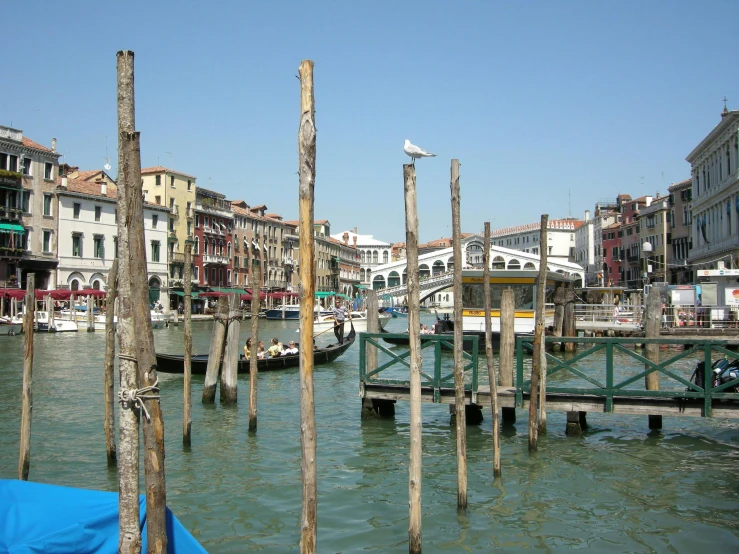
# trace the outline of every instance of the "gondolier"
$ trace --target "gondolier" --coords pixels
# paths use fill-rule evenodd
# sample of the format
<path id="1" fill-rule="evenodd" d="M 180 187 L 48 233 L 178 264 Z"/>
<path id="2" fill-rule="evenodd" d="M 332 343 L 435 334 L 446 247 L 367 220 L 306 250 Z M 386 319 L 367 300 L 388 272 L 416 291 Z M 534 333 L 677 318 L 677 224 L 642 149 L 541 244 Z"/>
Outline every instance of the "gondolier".
<path id="1" fill-rule="evenodd" d="M 340 301 L 337 297 L 335 304 L 332 311 L 335 319 L 334 326 L 334 333 L 336 337 L 339 344 L 343 344 L 344 328 L 344 323 L 347 316 L 348 312 L 346 308 L 342 306 Z"/>

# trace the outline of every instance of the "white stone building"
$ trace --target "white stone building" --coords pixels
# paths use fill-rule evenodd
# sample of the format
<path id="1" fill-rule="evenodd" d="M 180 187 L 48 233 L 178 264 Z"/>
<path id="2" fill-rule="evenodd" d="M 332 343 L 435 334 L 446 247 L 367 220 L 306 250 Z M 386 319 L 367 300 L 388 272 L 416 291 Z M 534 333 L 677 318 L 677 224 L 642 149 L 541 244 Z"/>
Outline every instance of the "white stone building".
<path id="1" fill-rule="evenodd" d="M 736 267 L 739 244 L 739 110 L 729 111 L 725 108 L 719 123 L 685 159 L 691 164 L 692 196 L 692 249 L 689 255 L 689 262 L 696 269 L 717 269 L 719 260 L 723 262 L 725 267 Z"/>
<path id="2" fill-rule="evenodd" d="M 575 232 L 575 257 L 573 261 L 585 269 L 585 286 L 604 286 L 602 242 L 603 229 L 619 220 L 619 214 L 614 205 L 602 203 L 596 203 L 595 216 L 591 218 L 590 211 L 586 209 L 583 224 Z"/>
<path id="3" fill-rule="evenodd" d="M 57 286 L 77 290 L 88 288 L 106 290 L 108 273 L 117 254 L 117 192 L 114 185 L 110 185 L 106 182 L 94 182 L 63 179 L 57 190 L 59 227 L 57 232 L 58 250 Z M 167 264 L 167 223 L 170 210 L 165 207 L 146 203 L 144 207 L 144 222 L 150 297 L 161 302 L 165 311 L 169 311 Z M 43 236 L 42 241 L 51 240 L 49 232 L 49 237 Z"/>
<path id="4" fill-rule="evenodd" d="M 330 236 L 339 241 L 355 245 L 357 249 L 360 259 L 359 280 L 361 284 L 367 287 L 371 287 L 372 277 L 372 272 L 374 268 L 392 261 L 392 244 L 374 239 L 373 235 L 358 235 L 356 226 L 352 231 L 347 231 Z"/>
<path id="5" fill-rule="evenodd" d="M 572 218 L 556 220 L 549 220 L 547 226 L 548 249 L 547 253 L 550 260 L 575 262 L 576 252 L 575 232 L 586 222 Z M 539 237 L 541 222 L 491 231 L 491 244 L 494 245 L 539 255 L 540 251 Z"/>

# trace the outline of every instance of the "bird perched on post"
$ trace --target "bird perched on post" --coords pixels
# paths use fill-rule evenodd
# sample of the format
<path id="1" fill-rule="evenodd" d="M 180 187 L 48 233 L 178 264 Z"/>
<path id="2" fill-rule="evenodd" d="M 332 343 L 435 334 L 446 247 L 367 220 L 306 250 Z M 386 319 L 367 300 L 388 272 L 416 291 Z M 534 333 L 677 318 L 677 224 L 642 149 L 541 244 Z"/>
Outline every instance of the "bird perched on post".
<path id="1" fill-rule="evenodd" d="M 435 157 L 435 154 L 429 153 L 414 145 L 410 143 L 410 142 L 407 138 L 404 143 L 404 151 L 407 155 L 411 157 L 413 161 L 412 163 L 414 166 L 416 158 L 429 157 Z"/>

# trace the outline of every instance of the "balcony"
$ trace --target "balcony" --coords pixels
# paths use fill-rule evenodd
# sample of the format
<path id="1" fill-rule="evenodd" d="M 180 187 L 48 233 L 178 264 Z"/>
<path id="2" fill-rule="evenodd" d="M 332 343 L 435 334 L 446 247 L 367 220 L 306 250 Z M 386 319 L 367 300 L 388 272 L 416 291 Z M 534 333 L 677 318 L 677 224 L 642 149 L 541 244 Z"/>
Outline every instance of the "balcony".
<path id="1" fill-rule="evenodd" d="M 191 219 L 195 218 L 194 217 L 194 211 L 192 207 L 188 209 L 186 209 L 186 218 Z"/>
<path id="2" fill-rule="evenodd" d="M 211 265 L 217 264 L 218 265 L 228 265 L 230 261 L 230 258 L 225 256 L 209 254 L 203 254 L 203 263 Z"/>
<path id="3" fill-rule="evenodd" d="M 171 213 L 172 217 L 177 218 L 179 218 L 179 208 L 177 204 L 173 204 L 171 207 Z"/>
<path id="4" fill-rule="evenodd" d="M 4 246 L 0 246 L 0 257 L 7 257 L 18 258 L 26 256 L 26 248 L 13 248 Z"/>
<path id="5" fill-rule="evenodd" d="M 168 263 L 184 264 L 185 260 L 185 255 L 184 253 L 174 252 L 169 252 L 168 255 Z"/>
<path id="6" fill-rule="evenodd" d="M 18 221 L 20 220 L 23 213 L 21 209 L 3 206 L 0 206 L 0 218 Z"/>
<path id="7" fill-rule="evenodd" d="M 204 203 L 198 200 L 195 205 L 195 209 L 209 215 L 214 215 L 230 219 L 233 215 L 230 205 L 230 202 L 226 201 L 210 202 Z"/>
<path id="8" fill-rule="evenodd" d="M 22 189 L 22 178 L 21 174 L 13 171 L 0 170 L 0 186 L 8 188 L 13 188 Z"/>

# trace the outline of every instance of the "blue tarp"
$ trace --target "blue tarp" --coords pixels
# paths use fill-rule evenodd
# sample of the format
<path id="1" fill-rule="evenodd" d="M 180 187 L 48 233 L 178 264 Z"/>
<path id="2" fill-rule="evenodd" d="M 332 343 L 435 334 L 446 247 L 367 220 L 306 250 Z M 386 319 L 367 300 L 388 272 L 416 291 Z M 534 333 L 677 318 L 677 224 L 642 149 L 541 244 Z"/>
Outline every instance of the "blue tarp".
<path id="1" fill-rule="evenodd" d="M 0 480 L 0 552 L 21 553 L 67 554 L 71 552 L 80 553 L 116 553 L 118 549 L 118 493 L 112 492 L 96 491 L 13 480 Z M 167 508 L 166 513 L 168 544 L 167 552 L 174 554 L 200 554 L 206 552 Z M 140 495 L 140 526 L 142 530 L 142 552 L 146 552 L 145 509 L 145 497 Z"/>

